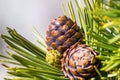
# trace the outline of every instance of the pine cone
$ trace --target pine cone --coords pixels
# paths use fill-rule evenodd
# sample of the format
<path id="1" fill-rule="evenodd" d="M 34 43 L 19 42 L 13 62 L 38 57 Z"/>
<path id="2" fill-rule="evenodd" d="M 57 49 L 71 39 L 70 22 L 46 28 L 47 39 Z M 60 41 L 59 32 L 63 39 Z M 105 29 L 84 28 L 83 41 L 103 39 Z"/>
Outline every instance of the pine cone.
<path id="1" fill-rule="evenodd" d="M 82 42 L 83 40 L 83 33 L 77 24 L 71 20 L 72 19 L 65 17 L 67 16 L 61 16 L 56 19 L 51 20 L 48 31 L 45 33 L 47 34 L 46 39 L 46 43 L 48 47 L 48 50 L 55 49 L 53 50 L 57 50 L 61 53 L 62 53 L 68 48 L 75 43 L 81 40 Z"/>
<path id="2" fill-rule="evenodd" d="M 63 57 L 61 60 L 62 68 L 62 70 L 66 77 L 68 77 L 72 80 L 88 80 L 92 77 L 96 75 L 96 70 L 95 72 L 94 66 L 96 66 L 98 68 L 100 64 L 100 63 L 101 62 L 94 57 L 98 54 L 89 47 L 84 44 L 81 44 L 77 43 L 75 44 L 64 52 Z"/>

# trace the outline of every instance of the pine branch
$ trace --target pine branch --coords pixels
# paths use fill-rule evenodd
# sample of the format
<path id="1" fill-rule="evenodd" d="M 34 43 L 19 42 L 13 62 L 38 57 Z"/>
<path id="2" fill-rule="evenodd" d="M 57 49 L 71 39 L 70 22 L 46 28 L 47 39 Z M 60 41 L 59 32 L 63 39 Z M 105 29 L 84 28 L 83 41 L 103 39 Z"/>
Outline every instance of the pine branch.
<path id="1" fill-rule="evenodd" d="M 45 43 L 41 43 L 42 47 L 39 47 L 32 43 L 28 40 L 22 36 L 13 29 L 9 28 L 6 29 L 8 29 L 8 33 L 11 35 L 9 36 L 2 34 L 1 33 L 1 38 L 10 46 L 6 47 L 13 51 L 15 52 L 7 52 L 9 57 L 1 55 L 0 56 L 0 57 L 4 58 L 4 60 L 0 60 L 3 62 L 12 64 L 16 64 L 17 67 L 20 67 L 18 68 L 14 67 L 10 68 L 12 67 L 9 68 L 8 66 L 8 74 L 10 74 L 15 76 L 17 77 L 11 79 L 15 79 L 37 79 L 35 80 L 40 79 L 45 79 L 49 80 L 49 79 L 53 80 L 57 79 L 58 80 L 65 80 L 69 78 L 67 78 L 62 77 L 65 75 L 61 72 L 61 70 L 55 67 L 54 67 L 46 62 L 45 57 L 47 52 L 46 52 L 47 50 L 44 44 Z M 43 37 L 38 37 L 41 38 Z M 5 79 L 7 80 L 7 78 Z M 38 33 L 37 34 L 38 36 Z"/>

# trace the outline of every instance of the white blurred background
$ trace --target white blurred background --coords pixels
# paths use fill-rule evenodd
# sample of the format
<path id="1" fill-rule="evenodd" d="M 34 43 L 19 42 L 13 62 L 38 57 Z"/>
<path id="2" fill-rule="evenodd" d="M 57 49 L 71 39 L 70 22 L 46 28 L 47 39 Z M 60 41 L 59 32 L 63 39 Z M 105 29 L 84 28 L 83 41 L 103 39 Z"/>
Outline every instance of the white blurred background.
<path id="1" fill-rule="evenodd" d="M 61 8 L 61 3 L 66 1 L 64 0 L 0 0 L 0 33 L 2 33 L 7 34 L 5 28 L 8 27 L 15 28 L 18 32 L 31 41 L 35 42 L 35 38 L 33 34 L 32 33 L 32 27 L 35 26 L 40 33 L 44 36 L 45 36 L 45 31 L 49 24 L 49 21 L 53 18 L 57 17 L 61 15 L 63 15 Z M 4 76 L 6 75 L 5 70 L 5 68 L 4 67 L 0 65 L 0 80 L 4 80 Z M 0 54 L 5 54 L 5 44 L 2 40 L 1 38 L 0 40 Z"/>

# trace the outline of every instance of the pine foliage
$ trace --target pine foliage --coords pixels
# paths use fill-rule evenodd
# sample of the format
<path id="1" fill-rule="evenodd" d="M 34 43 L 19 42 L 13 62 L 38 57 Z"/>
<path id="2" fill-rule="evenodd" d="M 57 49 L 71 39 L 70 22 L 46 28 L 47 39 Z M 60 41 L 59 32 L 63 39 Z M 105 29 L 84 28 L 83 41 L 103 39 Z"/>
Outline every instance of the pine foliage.
<path id="1" fill-rule="evenodd" d="M 7 67 L 8 71 L 7 73 L 11 75 L 15 76 L 17 76 L 9 79 L 5 78 L 7 80 L 67 80 L 67 78 L 64 78 L 64 74 L 61 71 L 61 70 L 54 67 L 50 65 L 46 62 L 45 58 L 47 51 L 47 50 L 44 43 L 41 43 L 40 46 L 37 46 L 26 39 L 17 32 L 16 31 L 15 29 L 7 28 L 7 30 L 10 35 L 11 36 L 9 36 L 2 34 L 1 33 L 1 37 L 8 45 L 7 47 L 11 50 L 13 51 L 8 51 L 8 56 L 1 55 L 0 54 L 1 60 L 3 63 L 4 61 L 3 66 Z M 16 65 L 15 67 L 11 67 L 5 64 L 6 63 L 8 63 Z M 42 38 L 39 40 L 43 40 Z"/>
<path id="2" fill-rule="evenodd" d="M 94 48 L 99 54 L 97 57 L 98 58 L 101 60 L 102 64 L 101 63 L 101 68 L 100 70 L 96 69 L 97 73 L 98 72 L 100 79 L 113 80 L 119 80 L 120 78 L 120 54 L 119 50 L 120 42 L 120 28 L 119 23 L 120 19 L 119 17 L 120 11 L 119 12 L 120 5 L 120 1 L 118 0 L 108 0 L 110 1 L 104 0 L 84 0 L 85 7 L 82 7 L 77 0 L 74 0 L 75 4 L 74 8 L 71 4 L 72 2 L 73 1 L 67 2 L 68 10 L 69 14 L 68 14 L 64 12 L 68 12 L 65 10 L 65 6 L 63 5 L 64 14 L 68 16 L 70 15 L 71 19 L 75 21 L 79 20 L 78 24 L 80 24 L 80 26 L 83 30 L 85 34 L 85 40 L 86 44 Z M 77 14 L 76 15 L 73 13 L 77 12 Z M 78 10 L 75 10 L 76 9 Z"/>
<path id="3" fill-rule="evenodd" d="M 84 0 L 84 6 L 80 5 L 79 1 L 75 0 L 74 1 L 70 0 L 66 0 L 66 1 L 67 2 L 62 4 L 62 8 L 64 13 L 64 15 L 69 16 L 72 20 L 77 22 L 77 23 L 83 31 L 85 35 L 85 39 L 86 45 L 89 45 L 100 54 L 96 57 L 101 60 L 101 68 L 97 69 L 95 65 L 94 67 L 95 69 L 99 76 L 100 77 L 94 78 L 91 79 L 100 80 L 120 80 L 120 31 L 120 9 L 120 1 L 118 0 Z M 1 34 L 1 38 L 9 45 L 7 47 L 12 51 L 6 51 L 8 54 L 8 56 L 0 55 L 0 62 L 2 62 L 2 65 L 6 67 L 8 71 L 7 73 L 16 77 L 8 78 L 4 78 L 7 80 L 69 80 L 69 79 L 64 77 L 64 75 L 61 71 L 60 69 L 54 67 L 46 62 L 45 57 L 47 52 L 46 45 L 43 38 L 40 36 L 36 30 L 34 30 L 34 32 L 38 37 L 39 38 L 37 41 L 39 45 L 40 46 L 37 46 L 19 34 L 15 29 L 7 28 L 7 30 L 10 35 Z M 5 63 L 14 64 L 15 66 L 12 67 Z"/>

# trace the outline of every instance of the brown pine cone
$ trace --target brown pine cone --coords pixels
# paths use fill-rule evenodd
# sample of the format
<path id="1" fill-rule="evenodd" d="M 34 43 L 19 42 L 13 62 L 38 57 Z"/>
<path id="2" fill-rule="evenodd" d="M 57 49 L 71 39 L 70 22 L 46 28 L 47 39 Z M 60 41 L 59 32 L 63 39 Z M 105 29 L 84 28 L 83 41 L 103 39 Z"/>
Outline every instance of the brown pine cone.
<path id="1" fill-rule="evenodd" d="M 89 80 L 89 79 L 97 74 L 94 68 L 95 65 L 97 68 L 98 68 L 100 64 L 100 61 L 94 57 L 98 54 L 93 50 L 93 49 L 89 47 L 84 44 L 81 44 L 77 43 L 75 44 L 64 52 L 63 57 L 61 60 L 62 68 L 62 70 L 66 77 L 68 77 L 72 80 Z"/>
<path id="2" fill-rule="evenodd" d="M 65 16 L 61 16 L 57 18 L 52 20 L 51 21 L 47 31 L 46 32 L 46 43 L 48 47 L 48 50 L 53 50 L 51 49 L 57 50 L 61 53 L 62 53 L 68 48 L 75 43 L 79 41 L 80 41 L 82 42 L 84 37 L 83 34 L 83 33 L 77 24 L 74 22 L 69 18 Z"/>

